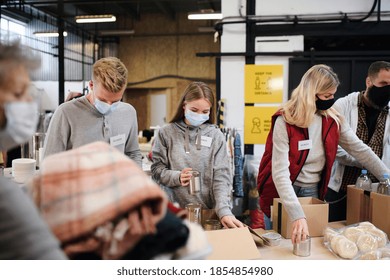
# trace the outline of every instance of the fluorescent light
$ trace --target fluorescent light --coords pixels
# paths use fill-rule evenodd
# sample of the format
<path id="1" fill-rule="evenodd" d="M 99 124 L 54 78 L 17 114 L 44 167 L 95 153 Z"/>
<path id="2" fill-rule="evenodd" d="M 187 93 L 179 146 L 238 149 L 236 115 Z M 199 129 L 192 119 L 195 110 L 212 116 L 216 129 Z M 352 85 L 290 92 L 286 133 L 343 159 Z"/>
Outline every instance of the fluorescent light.
<path id="1" fill-rule="evenodd" d="M 133 30 L 101 30 L 100 32 L 99 30 L 99 35 L 102 36 L 127 36 L 132 35 L 136 32 Z"/>
<path id="2" fill-rule="evenodd" d="M 59 33 L 56 31 L 37 31 L 32 33 L 37 37 L 59 37 Z M 65 37 L 67 36 L 67 32 L 65 30 L 63 33 L 64 38 Z"/>
<path id="3" fill-rule="evenodd" d="M 75 19 L 77 23 L 90 23 L 107 22 L 114 22 L 116 21 L 116 17 L 113 15 L 85 15 L 81 16 L 76 16 Z"/>
<path id="4" fill-rule="evenodd" d="M 221 20 L 223 17 L 222 13 L 208 12 L 201 12 L 199 13 L 189 13 L 188 15 L 188 19 L 191 20 Z"/>

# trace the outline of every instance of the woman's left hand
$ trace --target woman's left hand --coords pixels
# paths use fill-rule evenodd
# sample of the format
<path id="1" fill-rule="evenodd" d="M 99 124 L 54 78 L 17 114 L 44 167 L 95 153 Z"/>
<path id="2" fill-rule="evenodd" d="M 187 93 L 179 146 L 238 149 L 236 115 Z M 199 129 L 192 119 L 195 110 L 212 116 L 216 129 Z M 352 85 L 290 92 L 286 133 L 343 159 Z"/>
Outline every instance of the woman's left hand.
<path id="1" fill-rule="evenodd" d="M 244 227 L 244 226 L 239 220 L 234 217 L 236 216 L 225 216 L 221 218 L 221 222 L 224 228 L 231 228 Z"/>

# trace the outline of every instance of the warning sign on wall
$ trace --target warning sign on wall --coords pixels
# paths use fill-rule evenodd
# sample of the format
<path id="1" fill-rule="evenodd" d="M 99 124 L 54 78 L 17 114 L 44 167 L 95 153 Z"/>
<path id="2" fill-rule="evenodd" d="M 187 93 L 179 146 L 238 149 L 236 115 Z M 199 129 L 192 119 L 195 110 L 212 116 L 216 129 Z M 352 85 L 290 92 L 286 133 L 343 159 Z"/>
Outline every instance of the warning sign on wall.
<path id="1" fill-rule="evenodd" d="M 245 65 L 245 103 L 282 103 L 283 99 L 283 65 Z"/>
<path id="2" fill-rule="evenodd" d="M 277 111 L 279 107 L 263 107 L 245 106 L 245 113 L 244 136 L 244 144 L 265 144 L 269 132 L 271 128 L 271 118 L 273 114 Z"/>

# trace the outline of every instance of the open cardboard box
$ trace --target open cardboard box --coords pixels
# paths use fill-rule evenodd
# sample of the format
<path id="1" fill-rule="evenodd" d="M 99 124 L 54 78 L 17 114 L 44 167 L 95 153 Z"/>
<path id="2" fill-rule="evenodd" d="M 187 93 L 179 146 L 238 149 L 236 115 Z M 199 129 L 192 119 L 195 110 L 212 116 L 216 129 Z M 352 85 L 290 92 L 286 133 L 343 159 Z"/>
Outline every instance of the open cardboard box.
<path id="1" fill-rule="evenodd" d="M 252 236 L 247 227 L 242 228 L 237 228 L 206 231 L 206 235 L 212 247 L 212 253 L 206 258 L 212 260 L 241 260 L 258 259 L 260 258 L 260 254 Z"/>
<path id="2" fill-rule="evenodd" d="M 357 188 L 353 185 L 347 185 L 347 201 L 346 224 L 348 225 L 366 221 L 372 222 L 372 201 L 371 192 L 363 190 L 364 189 Z"/>
<path id="3" fill-rule="evenodd" d="M 310 197 L 299 197 L 298 199 L 300 202 L 306 217 L 310 234 L 313 237 L 323 236 L 323 231 L 328 225 L 328 219 L 329 205 L 323 201 L 319 199 Z M 272 218 L 273 224 L 273 230 L 281 234 L 285 238 L 291 238 L 292 226 L 292 222 L 287 213 L 282 203 L 280 198 L 275 198 L 273 204 Z"/>
<path id="4" fill-rule="evenodd" d="M 374 192 L 371 193 L 372 201 L 371 199 L 372 205 L 372 223 L 377 227 L 385 232 L 388 236 L 390 239 L 390 196 L 388 195 L 379 194 Z"/>
<path id="5" fill-rule="evenodd" d="M 353 224 L 361 222 L 366 221 L 372 222 L 375 226 L 384 231 L 390 238 L 390 196 L 388 195 L 379 194 L 375 192 L 377 186 L 373 187 L 373 191 L 368 191 L 361 189 L 357 188 L 353 185 L 349 185 L 347 188 L 347 225 Z"/>

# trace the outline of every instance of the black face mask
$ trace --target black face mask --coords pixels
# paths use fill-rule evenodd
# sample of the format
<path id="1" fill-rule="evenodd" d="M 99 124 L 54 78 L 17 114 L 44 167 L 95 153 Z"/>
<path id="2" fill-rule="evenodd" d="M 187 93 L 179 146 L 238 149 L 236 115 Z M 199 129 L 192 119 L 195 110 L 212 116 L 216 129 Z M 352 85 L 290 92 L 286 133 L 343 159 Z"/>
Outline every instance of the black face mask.
<path id="1" fill-rule="evenodd" d="M 317 96 L 318 99 L 316 101 L 316 108 L 319 110 L 327 110 L 332 107 L 335 102 L 335 98 L 330 99 L 326 100 L 319 99 Z"/>
<path id="2" fill-rule="evenodd" d="M 367 97 L 372 105 L 373 105 L 373 107 L 379 110 L 383 109 L 389 103 L 390 99 L 390 85 L 385 86 L 381 87 L 377 87 L 373 85 L 373 86 L 369 88 L 367 93 Z"/>

